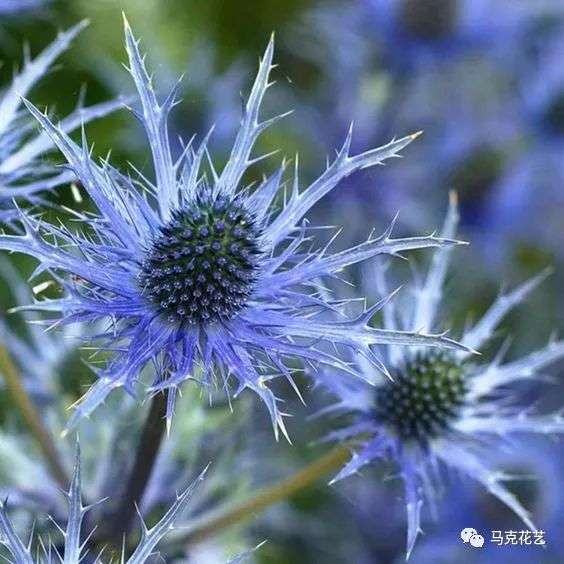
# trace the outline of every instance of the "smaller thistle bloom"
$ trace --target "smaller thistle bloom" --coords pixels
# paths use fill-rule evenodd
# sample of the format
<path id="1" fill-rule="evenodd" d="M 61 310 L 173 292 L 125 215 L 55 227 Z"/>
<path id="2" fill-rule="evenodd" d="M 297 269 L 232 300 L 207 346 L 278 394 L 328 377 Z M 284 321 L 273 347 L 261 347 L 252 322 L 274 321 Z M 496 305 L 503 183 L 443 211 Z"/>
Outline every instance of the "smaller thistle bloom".
<path id="1" fill-rule="evenodd" d="M 46 133 L 33 135 L 33 121 L 21 111 L 22 97 L 27 95 L 33 87 L 49 70 L 54 61 L 69 48 L 72 41 L 86 26 L 88 22 L 84 21 L 63 33 L 37 57 L 32 60 L 26 57 L 23 69 L 14 77 L 12 82 L 0 95 L 0 220 L 6 222 L 14 219 L 17 214 L 13 209 L 12 200 L 18 198 L 33 202 L 40 202 L 38 193 L 74 181 L 77 177 L 69 170 L 61 172 L 43 161 L 42 157 L 54 148 L 54 144 Z M 76 110 L 61 121 L 60 126 L 62 130 L 68 133 L 91 121 L 110 114 L 123 106 L 123 101 L 117 100 L 98 104 L 84 108 L 81 102 Z"/>
<path id="2" fill-rule="evenodd" d="M 324 347 L 351 348 L 370 359 L 376 369 L 386 370 L 372 349 L 376 344 L 424 345 L 461 349 L 459 344 L 445 337 L 417 332 L 384 331 L 369 326 L 371 310 L 354 320 L 335 319 L 335 304 L 319 294 L 319 281 L 373 256 L 429 247 L 452 246 L 456 242 L 431 236 L 402 239 L 391 238 L 391 230 L 341 252 L 331 253 L 328 247 L 311 247 L 313 232 L 305 220 L 306 213 L 342 180 L 356 171 L 380 164 L 396 155 L 418 135 L 412 135 L 357 155 L 350 155 L 351 133 L 328 168 L 307 188 L 300 191 L 297 172 L 288 198 L 279 198 L 285 165 L 252 190 L 239 185 L 248 168 L 264 157 L 252 157 L 253 146 L 260 134 L 282 116 L 259 121 L 259 111 L 272 68 L 273 42 L 269 43 L 253 86 L 229 160 L 220 175 L 211 164 L 207 175 L 200 168 L 207 151 L 207 136 L 197 149 L 188 144 L 178 159 L 172 155 L 166 119 L 175 103 L 175 92 L 159 104 L 136 41 L 126 21 L 126 42 L 130 72 L 138 90 L 142 111 L 137 115 L 145 126 L 156 175 L 155 183 L 141 175 L 134 181 L 104 162 L 100 165 L 91 160 L 85 138 L 81 148 L 30 103 L 28 107 L 64 155 L 99 210 L 95 216 L 78 214 L 85 232 L 72 232 L 24 213 L 20 216 L 24 235 L 0 235 L 0 249 L 26 253 L 41 261 L 36 272 L 55 271 L 66 294 L 63 298 L 38 302 L 32 308 L 59 313 L 64 323 L 106 321 L 99 347 L 113 352 L 113 359 L 78 405 L 68 427 L 89 414 L 114 390 L 121 387 L 133 394 L 141 372 L 148 363 L 156 366 L 156 377 L 149 393 L 168 390 L 167 420 L 170 426 L 177 389 L 187 379 L 196 379 L 208 387 L 218 381 L 228 393 L 230 376 L 237 381 L 236 395 L 246 389 L 253 391 L 267 404 L 275 431 L 285 430 L 277 399 L 267 385 L 269 380 L 282 375 L 294 384 L 287 358 L 345 369 L 347 365 Z"/>
<path id="3" fill-rule="evenodd" d="M 453 469 L 477 481 L 518 515 L 531 530 L 535 529 L 529 514 L 514 495 L 502 484 L 507 475 L 487 462 L 492 452 L 492 443 L 502 443 L 520 433 L 553 434 L 564 432 L 564 419 L 560 413 L 532 415 L 527 407 L 518 406 L 518 395 L 511 385 L 520 381 L 538 379 L 540 370 L 564 356 L 564 341 L 558 341 L 515 361 L 503 363 L 503 350 L 491 363 L 477 364 L 464 352 L 431 352 L 420 349 L 402 349 L 387 347 L 387 357 L 393 380 L 376 382 L 375 387 L 333 374 L 322 374 L 322 384 L 338 397 L 337 403 L 329 407 L 328 411 L 357 414 L 354 424 L 329 434 L 332 440 L 360 440 L 360 446 L 333 481 L 338 481 L 357 472 L 366 465 L 382 458 L 391 460 L 398 466 L 404 483 L 408 525 L 407 540 L 407 556 L 411 554 L 420 529 L 421 509 L 424 502 L 435 505 L 442 467 Z M 443 283 L 447 272 L 449 253 L 446 249 L 437 251 L 424 283 L 413 288 L 414 301 L 403 310 L 395 308 L 393 301 L 384 300 L 381 304 L 387 329 L 416 327 L 431 330 L 438 316 Z M 481 319 L 463 335 L 460 342 L 475 350 L 488 341 L 502 318 L 547 276 L 543 273 L 508 293 L 499 297 Z M 457 220 L 456 202 L 453 195 L 442 236 L 454 236 Z M 375 280 L 379 293 L 386 293 L 386 282 L 380 269 Z M 369 366 L 363 366 L 365 380 L 375 382 L 373 371 Z"/>

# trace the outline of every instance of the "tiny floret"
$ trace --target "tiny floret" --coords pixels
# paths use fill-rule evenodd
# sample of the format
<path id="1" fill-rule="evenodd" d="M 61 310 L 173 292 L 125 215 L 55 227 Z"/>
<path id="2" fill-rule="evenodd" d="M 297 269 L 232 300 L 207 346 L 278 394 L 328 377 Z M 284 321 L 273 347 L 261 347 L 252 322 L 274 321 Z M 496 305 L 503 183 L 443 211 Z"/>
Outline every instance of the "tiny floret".
<path id="1" fill-rule="evenodd" d="M 183 208 L 174 212 L 171 221 L 162 227 L 148 250 L 139 275 L 140 289 L 158 313 L 177 325 L 217 322 L 230 319 L 244 308 L 254 288 L 258 274 L 261 253 L 260 244 L 261 230 L 252 214 L 246 209 L 243 200 L 214 197 L 210 194 L 198 198 Z"/>
<path id="2" fill-rule="evenodd" d="M 446 353 L 420 352 L 413 359 L 409 359 L 393 373 L 393 381 L 383 389 L 378 388 L 375 393 L 375 418 L 388 427 L 392 433 L 396 433 L 404 441 L 414 441 L 424 444 L 430 439 L 449 429 L 450 425 L 458 416 L 465 402 L 468 389 L 464 376 L 463 364 L 453 355 Z"/>

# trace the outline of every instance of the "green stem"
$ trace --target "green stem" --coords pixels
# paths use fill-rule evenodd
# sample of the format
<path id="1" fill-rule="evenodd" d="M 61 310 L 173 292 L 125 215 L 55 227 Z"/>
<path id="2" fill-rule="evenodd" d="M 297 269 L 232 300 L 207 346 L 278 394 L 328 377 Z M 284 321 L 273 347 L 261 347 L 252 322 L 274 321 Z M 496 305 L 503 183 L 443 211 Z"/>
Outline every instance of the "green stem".
<path id="1" fill-rule="evenodd" d="M 34 405 L 22 383 L 19 372 L 8 351 L 1 343 L 0 345 L 0 372 L 4 378 L 7 387 L 14 401 L 31 433 L 37 442 L 49 466 L 51 473 L 61 487 L 65 490 L 68 486 L 68 477 L 65 469 L 60 461 L 59 454 L 53 441 L 52 437 L 41 420 Z"/>
<path id="2" fill-rule="evenodd" d="M 185 543 L 193 543 L 201 541 L 214 535 L 220 531 L 230 526 L 250 519 L 263 510 L 276 503 L 284 500 L 312 485 L 328 474 L 337 471 L 350 457 L 350 445 L 343 445 L 335 448 L 289 478 L 277 484 L 264 488 L 250 499 L 240 503 L 216 510 L 204 515 L 191 526 L 184 529 L 182 534 L 177 537 L 175 541 Z"/>

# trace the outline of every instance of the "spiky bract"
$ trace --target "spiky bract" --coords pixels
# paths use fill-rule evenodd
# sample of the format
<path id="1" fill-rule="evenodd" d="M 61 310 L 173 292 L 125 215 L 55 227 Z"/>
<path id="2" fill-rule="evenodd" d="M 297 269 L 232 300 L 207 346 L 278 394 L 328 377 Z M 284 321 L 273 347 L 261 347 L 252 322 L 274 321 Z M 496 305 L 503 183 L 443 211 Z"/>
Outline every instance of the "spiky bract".
<path id="1" fill-rule="evenodd" d="M 33 123 L 21 110 L 22 96 L 26 96 L 39 80 L 48 73 L 52 64 L 70 45 L 73 40 L 86 26 L 88 22 L 84 21 L 60 34 L 55 41 L 33 60 L 26 57 L 22 70 L 14 76 L 12 83 L 0 94 L 0 221 L 9 222 L 17 215 L 12 206 L 13 199 L 19 198 L 33 202 L 40 202 L 39 193 L 73 181 L 77 178 L 70 170 L 58 170 L 42 160 L 43 156 L 54 148 L 54 143 L 45 132 L 35 136 L 31 135 Z M 123 100 L 107 102 L 84 108 L 81 100 L 77 109 L 59 123 L 60 130 L 68 133 L 91 121 L 107 115 L 123 106 Z"/>
<path id="2" fill-rule="evenodd" d="M 88 542 L 90 535 L 84 536 L 82 529 L 84 517 L 92 506 L 84 506 L 82 500 L 80 449 L 77 447 L 73 476 L 69 489 L 66 494 L 68 501 L 68 519 L 65 529 L 59 528 L 64 538 L 64 549 L 60 555 L 57 543 L 50 538 L 47 543 L 39 539 L 39 544 L 42 553 L 34 560 L 31 547 L 33 537 L 24 543 L 17 534 L 8 516 L 5 503 L 0 502 L 0 543 L 7 548 L 17 564 L 53 564 L 61 562 L 65 564 L 81 564 L 88 551 Z M 194 482 L 179 495 L 163 517 L 150 529 L 142 521 L 142 534 L 139 542 L 128 559 L 123 556 L 122 561 L 131 564 L 142 564 L 148 561 L 151 556 L 155 555 L 157 546 L 163 538 L 173 530 L 175 522 L 185 509 L 198 485 L 205 477 L 205 469 Z M 95 564 L 101 564 L 105 561 L 102 550 L 99 554 L 93 556 Z"/>

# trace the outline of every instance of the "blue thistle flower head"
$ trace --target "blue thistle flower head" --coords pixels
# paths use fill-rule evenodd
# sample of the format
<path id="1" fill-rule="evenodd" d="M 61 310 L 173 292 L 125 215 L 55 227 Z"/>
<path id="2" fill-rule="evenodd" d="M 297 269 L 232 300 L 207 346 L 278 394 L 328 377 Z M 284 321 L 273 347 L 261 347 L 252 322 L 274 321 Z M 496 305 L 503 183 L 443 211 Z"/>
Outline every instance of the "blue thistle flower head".
<path id="1" fill-rule="evenodd" d="M 432 506 L 436 503 L 442 468 L 450 468 L 477 481 L 518 515 L 531 530 L 535 529 L 529 513 L 503 483 L 507 476 L 489 461 L 501 443 L 521 433 L 546 435 L 564 433 L 564 419 L 561 414 L 533 414 L 530 409 L 519 405 L 519 393 L 512 384 L 527 380 L 536 380 L 545 367 L 564 356 L 564 341 L 558 341 L 515 361 L 503 362 L 506 347 L 489 363 L 477 362 L 464 351 L 432 351 L 421 349 L 401 349 L 387 345 L 385 353 L 392 377 L 391 381 L 375 378 L 373 369 L 361 361 L 359 365 L 367 382 L 320 372 L 321 381 L 339 400 L 328 408 L 329 412 L 356 414 L 354 422 L 330 434 L 330 440 L 358 442 L 351 459 L 333 481 L 339 481 L 378 459 L 388 459 L 397 465 L 404 484 L 408 524 L 407 553 L 409 557 L 420 531 L 421 511 L 424 502 Z M 443 284 L 448 270 L 449 250 L 441 249 L 435 254 L 426 279 L 413 287 L 413 298 L 398 309 L 392 300 L 382 300 L 386 330 L 418 328 L 429 332 L 436 324 L 439 315 Z M 459 342 L 471 349 L 477 349 L 489 340 L 502 318 L 526 297 L 548 274 L 543 272 L 495 301 L 479 321 L 465 332 Z M 458 217 L 456 199 L 453 194 L 442 237 L 454 237 Z M 385 275 L 380 268 L 372 279 L 380 294 L 387 294 Z"/>
<path id="2" fill-rule="evenodd" d="M 13 209 L 12 201 L 17 198 L 33 202 L 41 202 L 37 193 L 74 181 L 77 177 L 70 171 L 61 171 L 42 161 L 42 157 L 54 148 L 54 144 L 46 133 L 33 135 L 33 123 L 28 114 L 21 111 L 22 97 L 27 95 L 38 81 L 49 71 L 52 64 L 70 45 L 73 40 L 86 26 L 88 22 L 84 21 L 60 34 L 55 41 L 33 60 L 26 56 L 23 68 L 14 78 L 12 82 L 0 95 L 0 220 L 6 222 L 14 219 L 17 214 Z M 84 124 L 108 114 L 122 107 L 123 102 L 118 100 L 99 104 L 84 108 L 81 101 L 77 109 L 60 122 L 61 131 L 69 133 Z"/>
<path id="3" fill-rule="evenodd" d="M 102 348 L 113 352 L 113 359 L 105 369 L 98 371 L 98 379 L 77 406 L 68 427 L 90 413 L 114 390 L 121 387 L 132 393 L 142 370 L 150 362 L 156 367 L 156 377 L 148 393 L 168 390 L 167 420 L 171 421 L 177 389 L 186 379 L 197 379 L 206 387 L 219 381 L 227 392 L 230 375 L 237 381 L 236 394 L 251 388 L 267 404 L 275 431 L 286 431 L 276 398 L 266 383 L 280 374 L 293 382 L 286 360 L 290 358 L 347 370 L 347 365 L 324 346 L 353 348 L 383 370 L 383 365 L 371 349 L 377 344 L 390 343 L 437 346 L 457 349 L 461 346 L 447 338 L 418 332 L 395 333 L 369 327 L 371 309 L 356 319 L 335 318 L 335 304 L 321 295 L 318 282 L 370 257 L 421 248 L 451 246 L 456 242 L 431 236 L 402 239 L 391 238 L 391 230 L 338 253 L 311 245 L 313 230 L 304 219 L 308 211 L 346 176 L 394 157 L 416 137 L 417 133 L 357 155 L 350 155 L 351 132 L 327 169 L 305 189 L 300 191 L 297 169 L 290 189 L 280 203 L 285 163 L 253 190 L 241 186 L 242 177 L 250 166 L 265 157 L 252 157 L 253 147 L 260 133 L 284 116 L 259 121 L 259 108 L 268 86 L 273 54 L 273 40 L 267 45 L 228 162 L 219 174 L 211 163 L 206 175 L 201 162 L 208 157 L 207 136 L 197 148 L 189 143 L 178 158 L 172 156 L 166 118 L 175 104 L 175 90 L 162 103 L 158 101 L 132 31 L 126 22 L 125 29 L 129 68 L 139 94 L 141 110 L 136 113 L 146 130 L 155 172 L 154 182 L 139 173 L 135 180 L 113 168 L 108 162 L 93 163 L 84 135 L 81 148 L 29 102 L 27 106 L 64 155 L 99 210 L 96 215 L 75 214 L 84 227 L 81 233 L 47 223 L 24 212 L 20 217 L 24 235 L 1 235 L 1 249 L 29 254 L 40 261 L 36 274 L 54 270 L 65 297 L 37 302 L 33 308 L 60 313 L 63 323 L 103 321 L 108 322 L 99 336 Z"/>
<path id="4" fill-rule="evenodd" d="M 36 562 L 47 563 L 64 562 L 70 564 L 78 564 L 83 561 L 87 551 L 89 536 L 84 541 L 82 528 L 85 515 L 94 506 L 84 506 L 82 496 L 80 450 L 77 446 L 75 463 L 72 480 L 66 496 L 68 501 L 68 519 L 65 529 L 58 527 L 64 538 L 64 548 L 61 552 L 59 547 L 50 537 L 47 543 L 39 539 L 40 553 L 38 559 L 34 560 L 31 548 L 33 536 L 27 541 L 23 541 L 17 534 L 9 518 L 5 501 L 0 503 L 0 544 L 5 546 L 18 564 L 32 564 Z M 163 538 L 172 530 L 177 519 L 186 508 L 199 484 L 204 478 L 207 468 L 184 491 L 177 496 L 175 501 L 165 514 L 154 526 L 149 529 L 141 519 L 142 531 L 140 541 L 131 555 L 127 560 L 123 557 L 122 562 L 127 562 L 131 564 L 141 564 L 148 561 L 155 553 L 156 548 Z M 96 563 L 103 563 L 102 552 L 94 558 Z"/>

